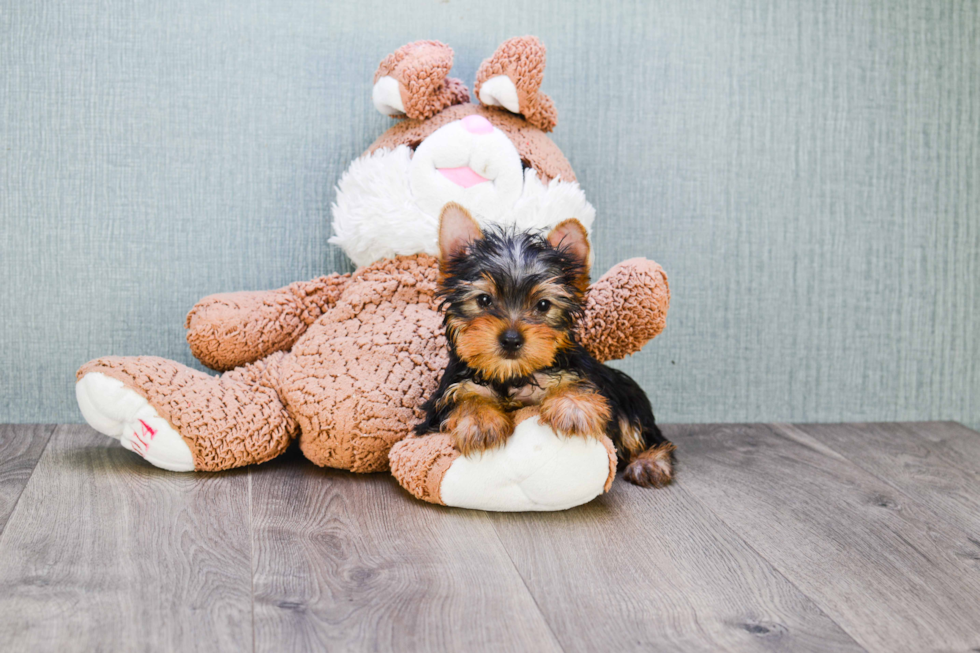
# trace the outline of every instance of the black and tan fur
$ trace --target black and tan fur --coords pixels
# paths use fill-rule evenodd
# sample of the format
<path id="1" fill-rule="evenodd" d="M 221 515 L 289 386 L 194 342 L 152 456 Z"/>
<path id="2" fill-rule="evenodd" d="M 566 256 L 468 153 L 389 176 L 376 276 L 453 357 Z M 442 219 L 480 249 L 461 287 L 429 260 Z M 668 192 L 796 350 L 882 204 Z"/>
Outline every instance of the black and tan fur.
<path id="1" fill-rule="evenodd" d="M 455 445 L 464 455 L 501 446 L 514 430 L 512 411 L 527 405 L 540 405 L 542 420 L 560 432 L 586 437 L 605 432 L 614 443 L 627 480 L 642 486 L 660 486 L 671 482 L 674 446 L 662 437 L 646 394 L 628 375 L 597 362 L 575 339 L 573 327 L 582 310 L 584 294 L 589 282 L 589 247 L 585 229 L 577 220 L 566 220 L 545 237 L 533 233 L 494 228 L 483 231 L 463 207 L 452 203 L 443 208 L 439 232 L 440 258 L 439 289 L 449 345 L 449 362 L 438 388 L 425 404 L 426 420 L 415 429 L 420 434 L 444 431 L 453 435 Z"/>

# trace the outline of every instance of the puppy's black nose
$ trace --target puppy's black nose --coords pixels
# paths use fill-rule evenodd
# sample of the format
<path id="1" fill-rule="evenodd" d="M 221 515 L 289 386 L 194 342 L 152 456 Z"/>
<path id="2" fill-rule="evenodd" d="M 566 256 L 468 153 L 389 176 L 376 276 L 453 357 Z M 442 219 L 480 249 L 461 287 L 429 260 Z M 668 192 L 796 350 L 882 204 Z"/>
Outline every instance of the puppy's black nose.
<path id="1" fill-rule="evenodd" d="M 524 342 L 524 339 L 520 332 L 515 329 L 508 329 L 499 335 L 499 340 L 500 344 L 503 349 L 508 352 L 515 352 L 521 348 Z"/>

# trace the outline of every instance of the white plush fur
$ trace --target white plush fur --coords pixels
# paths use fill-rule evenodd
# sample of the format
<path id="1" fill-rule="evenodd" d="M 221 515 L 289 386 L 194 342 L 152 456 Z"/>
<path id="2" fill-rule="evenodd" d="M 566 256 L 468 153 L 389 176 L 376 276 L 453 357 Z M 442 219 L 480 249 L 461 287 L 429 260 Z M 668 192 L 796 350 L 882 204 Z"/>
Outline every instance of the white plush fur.
<path id="1" fill-rule="evenodd" d="M 425 145 L 438 133 L 457 122 L 437 130 L 419 146 L 415 162 L 411 149 L 404 145 L 391 150 L 383 149 L 355 160 L 341 178 L 332 210 L 334 235 L 329 241 L 340 246 L 356 265 L 363 266 L 383 258 L 420 253 L 437 254 L 438 212 L 446 202 L 458 201 L 468 208 L 481 225 L 496 224 L 546 231 L 568 218 L 576 218 L 590 231 L 596 214 L 577 183 L 555 179 L 547 184 L 542 183 L 533 169 L 521 171 L 520 160 L 493 134 L 468 138 L 457 131 L 443 132 L 455 135 L 453 139 L 434 139 L 431 150 Z M 453 185 L 438 172 L 437 167 L 458 167 L 468 163 L 477 173 L 495 180 L 466 189 Z M 472 150 L 458 152 L 460 142 Z"/>
<path id="2" fill-rule="evenodd" d="M 334 236 L 329 241 L 340 246 L 356 265 L 363 266 L 380 259 L 425 252 L 435 255 L 438 218 L 421 211 L 415 203 L 408 186 L 408 171 L 411 160 L 411 150 L 405 145 L 392 150 L 381 150 L 353 161 L 338 183 L 336 200 L 332 208 Z"/>
<path id="3" fill-rule="evenodd" d="M 124 448 L 140 455 L 156 467 L 179 472 L 194 471 L 193 457 L 190 449 L 178 432 L 171 427 L 141 395 L 126 386 L 119 380 L 97 372 L 89 372 L 76 383 L 76 398 L 82 414 L 90 426 L 103 434 L 120 440 Z"/>
<path id="4" fill-rule="evenodd" d="M 449 506 L 496 511 L 546 511 L 563 510 L 586 503 L 602 493 L 610 472 L 609 456 L 605 447 L 594 438 L 558 436 L 535 417 L 519 423 L 504 447 L 480 454 L 457 458 L 446 472 L 440 490 L 442 501 Z"/>
<path id="5" fill-rule="evenodd" d="M 475 134 L 468 131 L 461 120 L 446 124 L 427 137 L 414 152 L 409 171 L 409 185 L 416 203 L 425 213 L 438 214 L 447 202 L 458 202 L 488 222 L 500 222 L 521 195 L 523 187 L 523 171 L 519 153 L 507 135 L 495 127 L 488 132 Z M 452 182 L 437 171 L 443 168 L 456 168 L 466 166 L 489 181 L 464 188 Z"/>
<path id="6" fill-rule="evenodd" d="M 389 76 L 384 76 L 375 83 L 372 90 L 372 101 L 376 109 L 384 115 L 390 116 L 394 117 L 404 115 L 405 111 L 398 83 L 395 79 Z"/>
<path id="7" fill-rule="evenodd" d="M 506 75 L 499 75 L 485 81 L 481 86 L 479 97 L 481 103 L 486 106 L 499 106 L 504 108 L 513 113 L 520 113 L 519 101 L 516 87 L 512 80 Z"/>

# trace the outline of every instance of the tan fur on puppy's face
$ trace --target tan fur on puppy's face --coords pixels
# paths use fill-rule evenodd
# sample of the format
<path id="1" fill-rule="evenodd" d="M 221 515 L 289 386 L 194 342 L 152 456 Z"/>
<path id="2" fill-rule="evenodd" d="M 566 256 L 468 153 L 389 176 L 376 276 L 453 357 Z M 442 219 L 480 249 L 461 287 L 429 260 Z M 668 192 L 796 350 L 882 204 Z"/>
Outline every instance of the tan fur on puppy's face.
<path id="1" fill-rule="evenodd" d="M 510 379 L 528 376 L 537 370 L 550 366 L 559 350 L 570 344 L 566 333 L 544 324 L 515 324 L 492 315 L 482 315 L 467 321 L 449 322 L 454 332 L 457 353 L 467 365 L 479 371 L 485 378 L 503 382 Z M 524 344 L 518 356 L 513 358 L 507 358 L 499 343 L 499 335 L 509 328 L 516 328 L 524 338 Z"/>

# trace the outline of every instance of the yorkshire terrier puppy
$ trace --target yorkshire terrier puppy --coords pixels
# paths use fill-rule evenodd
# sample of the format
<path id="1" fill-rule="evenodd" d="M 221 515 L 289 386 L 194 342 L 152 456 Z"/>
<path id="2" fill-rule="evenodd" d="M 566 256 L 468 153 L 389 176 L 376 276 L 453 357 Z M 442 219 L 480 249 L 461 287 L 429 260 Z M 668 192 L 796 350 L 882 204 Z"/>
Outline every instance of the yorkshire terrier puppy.
<path id="1" fill-rule="evenodd" d="M 572 327 L 582 311 L 585 292 L 589 284 L 590 249 L 584 227 L 574 218 L 560 223 L 548 236 L 491 227 L 485 233 L 463 207 L 452 202 L 443 208 L 439 229 L 440 266 L 438 292 L 444 312 L 450 360 L 436 392 L 425 404 L 426 420 L 415 428 L 418 435 L 442 431 L 452 434 L 456 448 L 465 455 L 503 445 L 514 430 L 512 411 L 527 405 L 539 405 L 542 420 L 556 430 L 571 436 L 592 437 L 605 432 L 614 443 L 627 481 L 646 487 L 666 485 L 672 478 L 674 445 L 665 440 L 655 422 L 650 402 L 638 384 L 624 373 L 599 363 L 576 340 Z"/>

